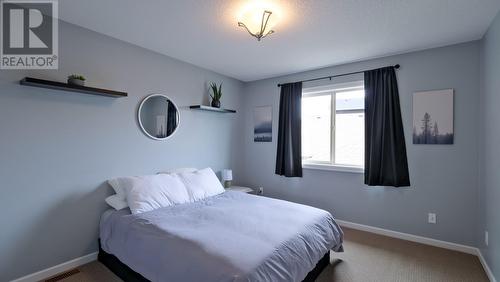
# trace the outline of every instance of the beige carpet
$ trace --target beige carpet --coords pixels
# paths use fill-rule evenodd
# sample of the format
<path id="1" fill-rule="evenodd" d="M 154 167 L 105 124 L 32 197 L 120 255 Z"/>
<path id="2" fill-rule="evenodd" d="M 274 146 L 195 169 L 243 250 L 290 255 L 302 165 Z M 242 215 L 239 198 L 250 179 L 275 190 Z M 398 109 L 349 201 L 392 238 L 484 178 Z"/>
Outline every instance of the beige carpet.
<path id="1" fill-rule="evenodd" d="M 331 253 L 331 265 L 326 268 L 317 280 L 319 282 L 328 282 L 335 281 L 356 282 L 381 281 L 385 282 L 398 281 L 489 281 L 477 257 L 470 255 L 438 248 L 349 229 L 345 229 L 345 253 Z M 78 268 L 80 272 L 64 279 L 57 281 L 72 282 L 93 282 L 102 281 L 110 282 L 121 281 L 101 264 L 97 262 L 93 262 Z"/>
<path id="2" fill-rule="evenodd" d="M 351 282 L 358 281 L 382 281 L 386 282 L 399 281 L 485 281 L 489 281 L 478 258 L 475 256 L 425 245 L 344 228 L 346 241 L 344 253 L 332 253 L 330 266 L 326 268 L 317 280 L 318 282 L 333 281 Z"/>

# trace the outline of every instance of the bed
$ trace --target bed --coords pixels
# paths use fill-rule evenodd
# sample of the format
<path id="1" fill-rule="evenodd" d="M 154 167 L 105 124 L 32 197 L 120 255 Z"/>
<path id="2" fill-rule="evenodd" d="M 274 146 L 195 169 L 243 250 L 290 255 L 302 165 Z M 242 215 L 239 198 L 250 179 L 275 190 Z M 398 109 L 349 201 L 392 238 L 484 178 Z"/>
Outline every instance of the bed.
<path id="1" fill-rule="evenodd" d="M 330 213 L 320 209 L 280 200 L 237 192 L 228 191 L 196 202 L 165 207 L 134 215 L 127 209 L 108 211 L 102 216 L 100 224 L 100 247 L 99 260 L 125 281 L 130 281 L 294 281 L 313 280 L 329 262 L 329 251 L 343 252 L 342 245 L 343 233 Z"/>

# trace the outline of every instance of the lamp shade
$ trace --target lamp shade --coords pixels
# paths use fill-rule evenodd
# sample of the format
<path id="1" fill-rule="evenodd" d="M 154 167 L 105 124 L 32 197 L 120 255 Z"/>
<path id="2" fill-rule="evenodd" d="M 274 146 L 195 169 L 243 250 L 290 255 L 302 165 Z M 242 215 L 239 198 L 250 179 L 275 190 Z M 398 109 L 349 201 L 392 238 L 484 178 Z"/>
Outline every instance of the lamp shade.
<path id="1" fill-rule="evenodd" d="M 222 180 L 225 181 L 232 181 L 233 177 L 232 174 L 232 170 L 228 169 L 224 169 L 223 171 L 222 169 Z"/>

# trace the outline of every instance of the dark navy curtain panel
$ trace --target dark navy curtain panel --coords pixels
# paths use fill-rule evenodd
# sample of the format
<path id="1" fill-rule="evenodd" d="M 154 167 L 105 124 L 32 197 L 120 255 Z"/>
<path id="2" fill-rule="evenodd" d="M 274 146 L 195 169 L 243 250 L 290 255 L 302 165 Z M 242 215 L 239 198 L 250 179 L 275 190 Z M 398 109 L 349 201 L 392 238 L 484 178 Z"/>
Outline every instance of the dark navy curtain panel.
<path id="1" fill-rule="evenodd" d="M 276 165 L 275 174 L 282 175 L 288 177 L 302 177 L 301 135 L 301 109 L 302 87 L 302 82 L 297 82 L 281 85 L 279 116 L 278 142 L 277 147 Z"/>
<path id="2" fill-rule="evenodd" d="M 397 81 L 394 67 L 384 67 L 386 68 L 377 69 L 364 72 L 365 98 L 365 184 L 372 186 L 392 186 L 397 187 L 410 186 L 409 172 L 408 169 L 406 148 L 401 114 Z"/>
<path id="3" fill-rule="evenodd" d="M 177 110 L 173 103 L 169 102 L 168 101 L 168 106 L 167 125 L 167 136 L 170 136 L 177 127 Z"/>

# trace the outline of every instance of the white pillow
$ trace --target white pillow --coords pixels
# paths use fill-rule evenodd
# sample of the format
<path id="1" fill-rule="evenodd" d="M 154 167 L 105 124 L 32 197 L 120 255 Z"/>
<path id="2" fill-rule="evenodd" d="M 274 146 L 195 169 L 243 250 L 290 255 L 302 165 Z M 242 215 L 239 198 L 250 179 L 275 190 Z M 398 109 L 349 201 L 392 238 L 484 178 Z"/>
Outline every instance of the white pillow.
<path id="1" fill-rule="evenodd" d="M 211 168 L 206 168 L 193 172 L 189 172 L 177 174 L 181 178 L 185 185 L 189 194 L 190 200 L 192 202 L 204 199 L 204 198 L 220 194 L 225 191 L 219 180 Z"/>
<path id="2" fill-rule="evenodd" d="M 116 210 L 120 210 L 128 207 L 128 206 L 127 202 L 122 199 L 121 198 L 119 195 L 115 194 L 110 196 L 105 199 L 106 203 L 112 207 Z"/>
<path id="3" fill-rule="evenodd" d="M 157 174 L 172 174 L 187 173 L 191 173 L 197 171 L 197 169 L 195 168 L 178 168 L 174 169 L 171 169 L 160 172 Z"/>
<path id="4" fill-rule="evenodd" d="M 125 197 L 132 214 L 140 213 L 175 204 L 180 204 L 189 202 L 189 196 L 185 186 L 184 185 L 177 175 L 163 174 L 159 175 L 124 177 L 107 181 L 113 186 L 116 191 L 120 191 L 121 195 L 118 197 Z"/>
<path id="5" fill-rule="evenodd" d="M 117 178 L 109 180 L 108 179 L 108 184 L 112 187 L 116 194 L 121 200 L 126 201 L 126 196 L 128 192 L 132 187 L 130 187 L 128 177 L 120 177 L 122 178 Z"/>

